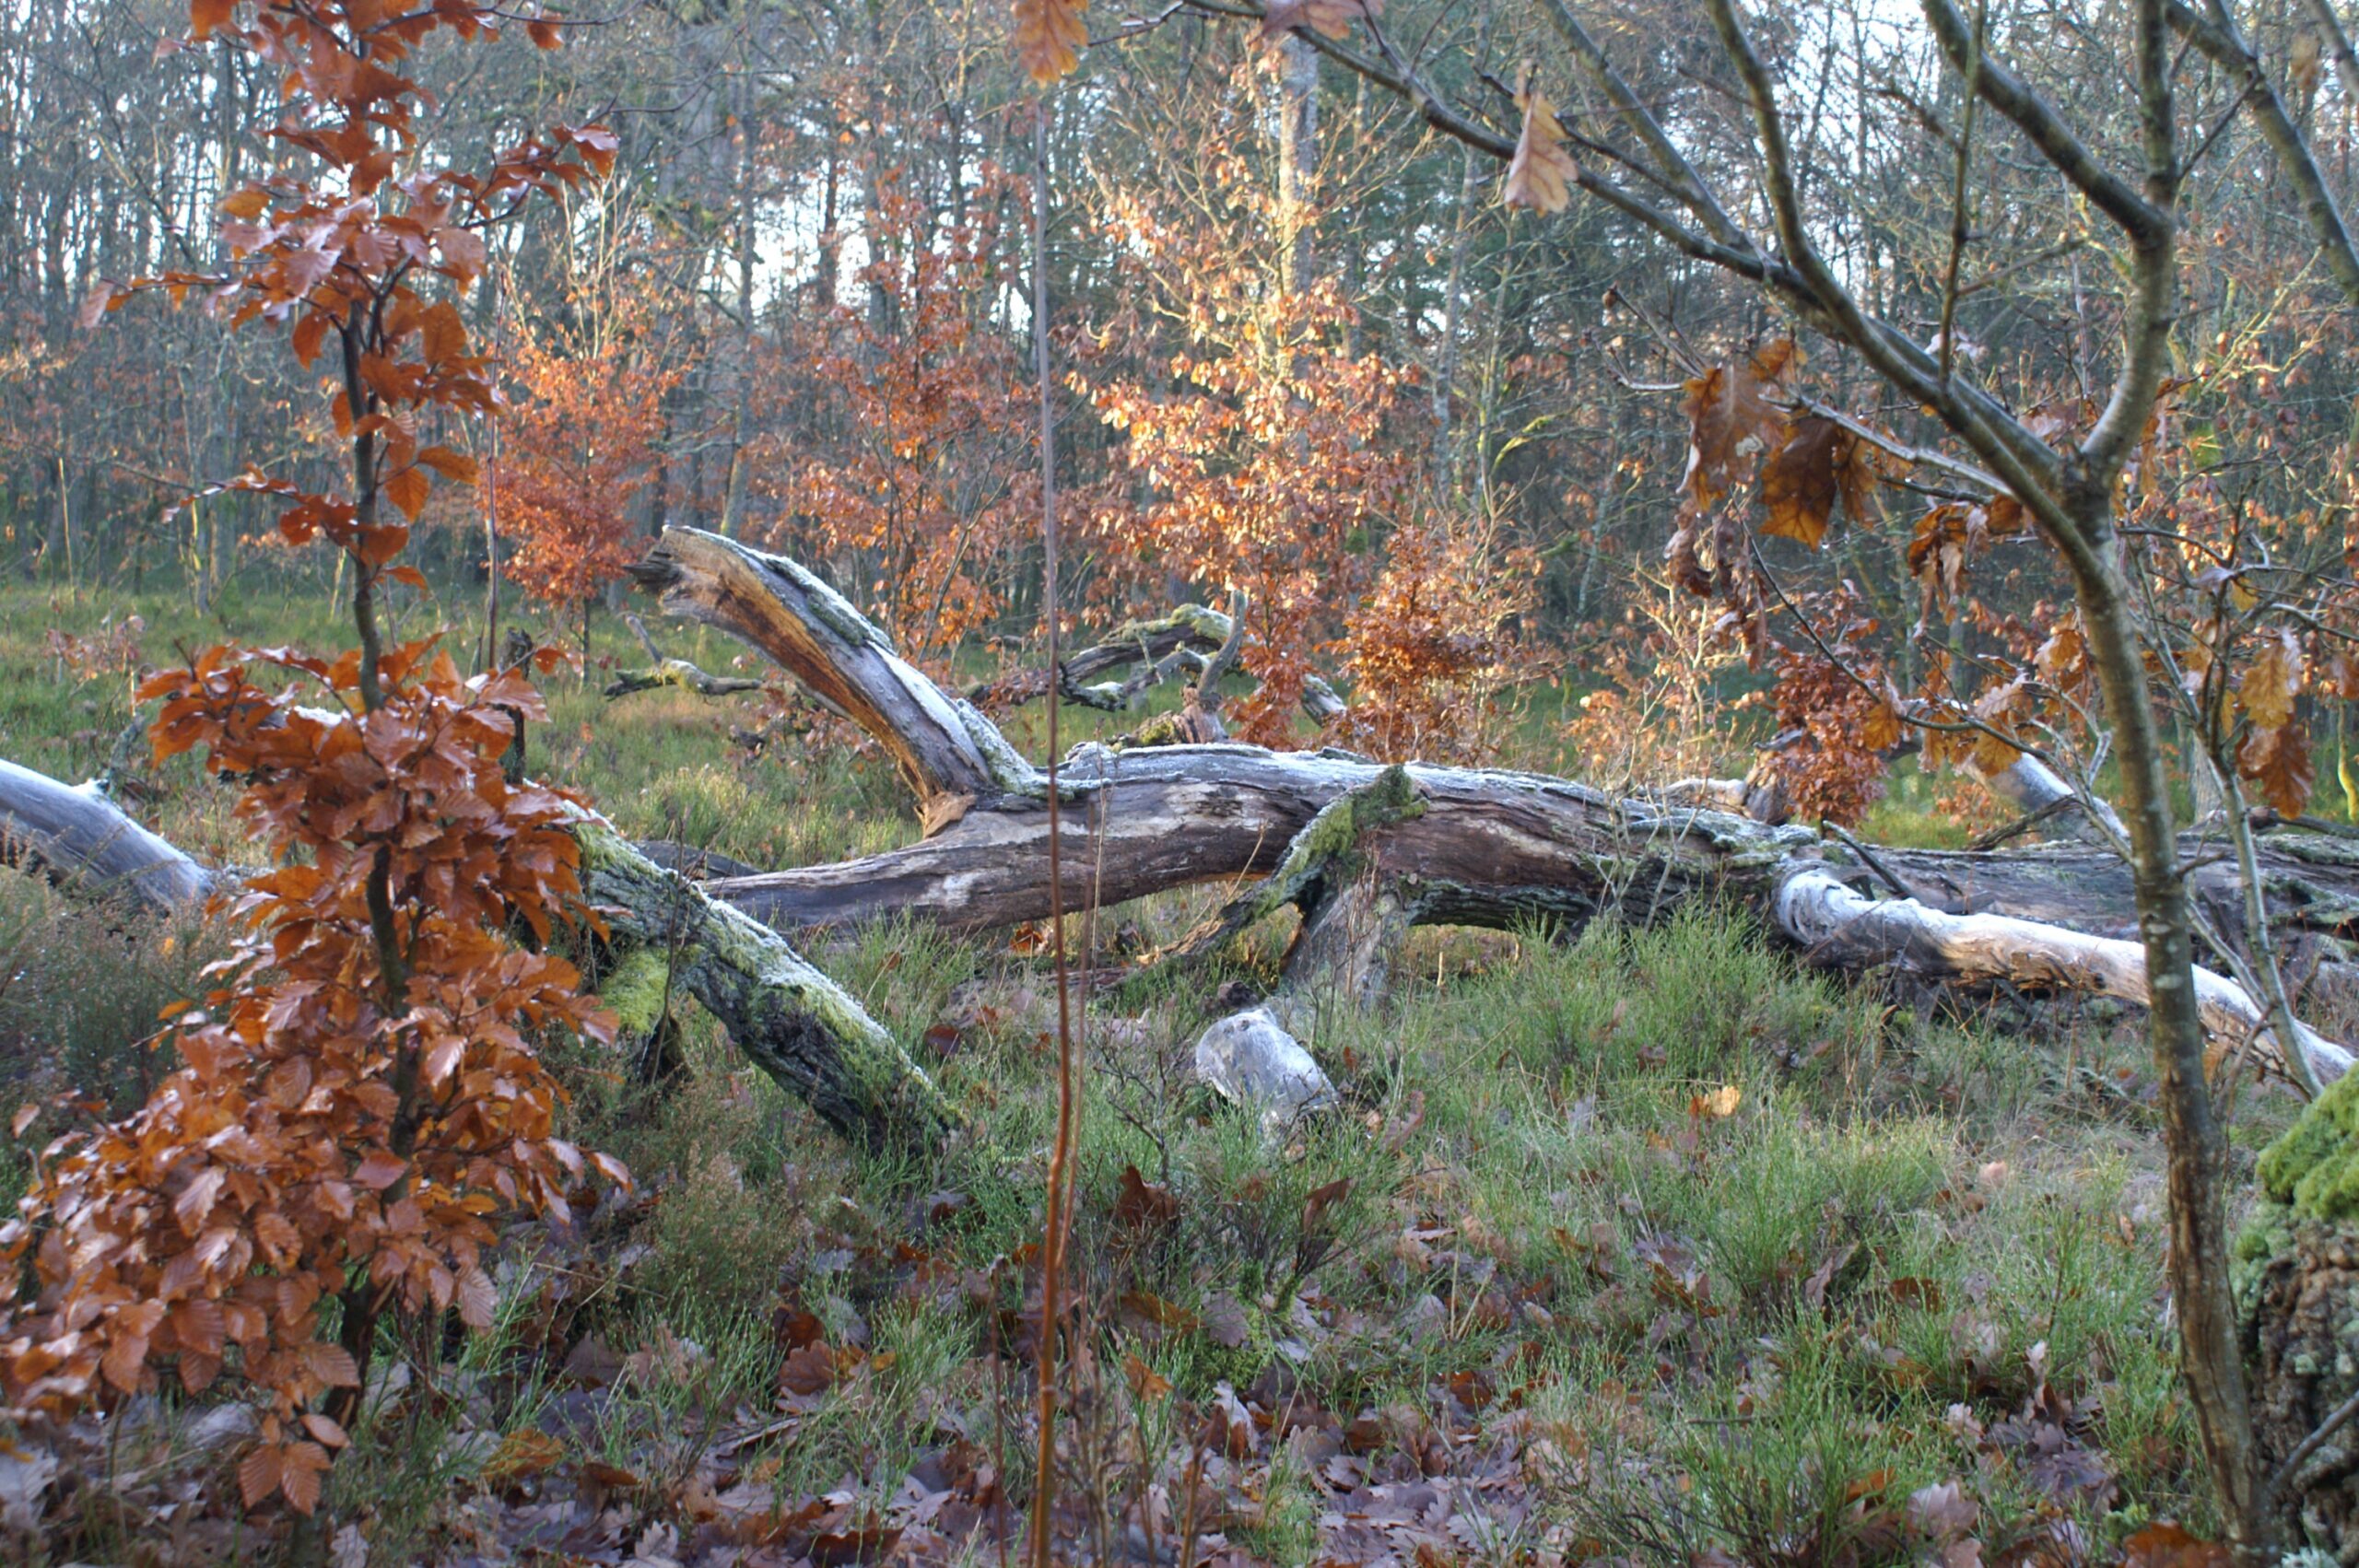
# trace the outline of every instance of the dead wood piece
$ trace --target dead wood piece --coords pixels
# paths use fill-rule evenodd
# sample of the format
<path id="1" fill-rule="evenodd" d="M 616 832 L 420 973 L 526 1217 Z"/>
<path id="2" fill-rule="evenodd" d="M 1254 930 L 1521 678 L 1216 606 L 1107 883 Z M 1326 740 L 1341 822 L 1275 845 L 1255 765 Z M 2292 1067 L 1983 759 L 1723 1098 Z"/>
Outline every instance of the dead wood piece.
<path id="1" fill-rule="evenodd" d="M 626 612 L 622 618 L 649 658 L 649 666 L 641 671 L 622 673 L 604 688 L 603 695 L 609 699 L 670 685 L 712 698 L 762 690 L 767 683 L 757 679 L 711 676 L 690 661 L 664 657 L 638 615 Z"/>
<path id="2" fill-rule="evenodd" d="M 1335 1103 L 1332 1086 L 1298 1036 L 1315 1033 L 1328 1008 L 1339 1005 L 1360 1011 L 1381 1004 L 1392 954 L 1407 928 L 1407 907 L 1390 880 L 1373 874 L 1367 852 L 1375 835 L 1422 813 L 1426 803 L 1405 769 L 1395 766 L 1323 806 L 1292 840 L 1277 870 L 1174 949 L 1173 962 L 1211 956 L 1262 919 L 1291 904 L 1303 918 L 1288 954 L 1278 992 L 1265 1001 L 1217 1021 L 1201 1036 L 1194 1053 L 1197 1074 L 1227 1099 L 1261 1104 L 1265 1121 L 1274 1127 Z"/>
<path id="3" fill-rule="evenodd" d="M 953 813 L 928 810 L 924 842 L 860 860 L 710 883 L 707 890 L 784 930 L 910 915 L 968 930 L 1039 919 L 1048 913 L 1047 826 L 1057 813 L 1068 868 L 1090 867 L 1086 896 L 1102 907 L 1168 888 L 1275 872 L 1322 808 L 1376 784 L 1386 769 L 1344 754 L 1281 754 L 1235 744 L 1075 750 L 1063 766 L 1064 800 L 1050 803 L 1036 772 L 978 711 L 942 694 L 799 568 L 712 536 L 672 530 L 658 557 L 701 564 L 641 571 L 642 580 L 665 584 L 666 604 L 733 632 L 823 690 L 848 694 L 864 727 L 895 756 L 951 759 L 906 769 L 924 802 L 953 777 L 973 788 Z M 1942 957 L 1957 972 L 2144 1000 L 2143 971 L 2122 968 L 2104 942 L 2135 936 L 2130 872 L 2108 849 L 2063 843 L 2001 853 L 1876 849 L 1886 876 L 1911 896 L 1877 904 L 1848 892 L 1813 835 L 1696 806 L 1616 798 L 1549 776 L 1408 765 L 1401 771 L 1423 807 L 1356 839 L 1368 890 L 1332 904 L 1388 933 L 1417 924 L 1575 925 L 1601 915 L 1649 924 L 1700 895 L 1755 909 L 1767 926 L 1846 968 Z M 2359 844 L 2289 832 L 2264 839 L 2261 867 L 2279 929 L 2336 943 L 2359 935 Z M 2205 1020 L 2222 1051 L 2242 1050 L 2259 1015 L 2229 981 L 2206 980 Z M 2197 896 L 2234 888 L 2235 869 L 2188 841 Z M 2300 1041 L 2333 1077 L 2343 1063 L 2311 1036 Z M 2001 770 L 2031 790 L 2037 769 Z M 1986 915 L 2012 924 L 1946 924 Z"/>
<path id="4" fill-rule="evenodd" d="M 1056 685 L 1065 700 L 1109 712 L 1128 712 L 1139 706 L 1151 688 L 1181 677 L 1208 694 L 1207 710 L 1217 710 L 1217 698 L 1209 696 L 1236 661 L 1241 646 L 1244 600 L 1239 592 L 1226 614 L 1197 603 L 1183 603 L 1158 617 L 1123 624 L 1101 642 L 1071 654 L 1061 661 Z M 973 686 L 967 695 L 973 702 L 999 708 L 1019 706 L 1045 695 L 1050 683 L 1043 672 L 1023 672 Z M 1307 679 L 1300 699 L 1301 710 L 1321 727 L 1348 711 L 1346 703 L 1326 680 L 1314 675 Z M 1118 681 L 1100 678 L 1124 668 L 1131 673 Z"/>
<path id="5" fill-rule="evenodd" d="M 2134 940 L 2090 936 L 2069 929 L 1999 915 L 1951 915 L 1909 899 L 1873 900 L 1825 870 L 1799 868 L 1780 885 L 1776 903 L 1777 925 L 1822 966 L 1848 970 L 1892 963 L 1928 977 L 1966 981 L 2002 980 L 2026 988 L 2096 994 L 2143 1005 L 2149 996 L 2143 947 Z M 2204 1024 L 2218 1054 L 2244 1049 L 2248 1042 L 2267 1055 L 2280 1051 L 2263 1010 L 2231 979 L 2199 965 L 2193 973 Z M 2298 1023 L 2296 1044 L 2322 1082 L 2332 1082 L 2350 1069 L 2352 1053 Z"/>
<path id="6" fill-rule="evenodd" d="M 1332 1107 L 1338 1101 L 1332 1085 L 1311 1056 L 1273 1010 L 1263 1005 L 1222 1017 L 1204 1031 L 1194 1046 L 1193 1063 L 1198 1077 L 1226 1099 L 1256 1110 L 1268 1129 L 1280 1132 L 1306 1115 Z"/>
<path id="7" fill-rule="evenodd" d="M 946 803 L 1044 791 L 1040 778 L 972 705 L 945 693 L 897 653 L 888 638 L 830 588 L 794 562 L 699 530 L 671 528 L 631 575 L 643 587 L 659 593 L 664 610 L 736 636 L 765 653 L 827 705 L 859 724 L 886 747 L 931 822 L 942 826 L 964 812 Z"/>
<path id="8" fill-rule="evenodd" d="M 651 995 L 676 990 L 695 997 L 752 1060 L 838 1131 L 863 1143 L 919 1147 L 940 1141 L 959 1121 L 931 1079 L 851 994 L 803 958 L 780 935 L 639 851 L 602 819 L 585 816 L 575 829 L 585 895 L 604 912 L 621 973 L 630 974 L 634 994 L 619 997 L 611 982 L 604 992 L 628 1026 L 660 1027 L 661 1009 L 647 1006 Z"/>
<path id="9" fill-rule="evenodd" d="M 720 852 L 667 840 L 638 840 L 636 848 L 655 864 L 698 882 L 725 877 L 738 877 L 760 874 L 760 868 Z"/>
<path id="10" fill-rule="evenodd" d="M 603 993 L 633 1041 L 659 1039 L 672 997 L 692 996 L 717 1018 L 741 1050 L 839 1132 L 863 1141 L 913 1147 L 938 1143 L 959 1120 L 926 1074 L 848 993 L 801 957 L 783 937 L 628 842 L 602 818 L 584 813 L 572 828 L 585 895 L 601 909 L 607 930 Z M 71 787 L 0 759 L 0 857 L 81 895 L 104 898 L 127 891 L 158 913 L 184 913 L 200 907 L 206 894 L 243 873 L 209 868 L 139 825 L 91 787 Z"/>
<path id="11" fill-rule="evenodd" d="M 88 895 L 127 896 L 158 912 L 183 912 L 201 904 L 215 883 L 214 872 L 126 815 L 96 782 L 71 787 L 40 773 L 0 759 L 0 861 L 40 876 L 69 891 Z"/>
<path id="12" fill-rule="evenodd" d="M 683 689 L 710 698 L 761 691 L 766 683 L 754 678 L 712 676 L 687 661 L 668 659 L 641 671 L 622 672 L 602 690 L 604 696 L 611 699 L 640 692 L 669 687 Z"/>

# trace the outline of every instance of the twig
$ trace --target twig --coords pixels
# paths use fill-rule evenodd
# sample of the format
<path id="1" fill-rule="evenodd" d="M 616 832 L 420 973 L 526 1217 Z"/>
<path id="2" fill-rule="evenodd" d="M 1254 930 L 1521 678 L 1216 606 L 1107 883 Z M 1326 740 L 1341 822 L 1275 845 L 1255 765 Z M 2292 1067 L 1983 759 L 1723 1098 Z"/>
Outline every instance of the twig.
<path id="1" fill-rule="evenodd" d="M 1076 1112 L 1069 968 L 1062 908 L 1061 824 L 1062 797 L 1059 791 L 1059 701 L 1048 704 L 1048 844 L 1050 921 L 1057 986 L 1057 1117 L 1048 1169 L 1042 1254 L 1041 1328 L 1038 1354 L 1038 1453 L 1030 1539 L 1032 1568 L 1052 1568 L 1057 1356 L 1070 1173 Z M 1059 666 L 1058 537 L 1055 510 L 1052 383 L 1050 364 L 1047 267 L 1049 99 L 1036 102 L 1032 320 L 1039 405 L 1044 607 L 1047 626 L 1047 663 L 1053 673 Z"/>
<path id="2" fill-rule="evenodd" d="M 1830 819 L 1823 818 L 1820 825 L 1824 830 L 1831 832 L 1861 859 L 1870 869 L 1873 872 L 1903 899 L 1914 900 L 1917 895 L 1904 883 L 1860 841 L 1842 826 Z"/>
<path id="3" fill-rule="evenodd" d="M 2063 795 L 1999 828 L 1989 831 L 1973 839 L 1967 846 L 1969 851 L 1978 852 L 1991 849 L 2024 833 L 2071 806 L 2079 804 L 2078 794 Z"/>
<path id="4" fill-rule="evenodd" d="M 2323 1422 L 2300 1443 L 2270 1480 L 2270 1492 L 2275 1494 L 2295 1477 L 2299 1469 L 2324 1443 L 2359 1413 L 2359 1393 L 2354 1393 L 2327 1417 Z"/>

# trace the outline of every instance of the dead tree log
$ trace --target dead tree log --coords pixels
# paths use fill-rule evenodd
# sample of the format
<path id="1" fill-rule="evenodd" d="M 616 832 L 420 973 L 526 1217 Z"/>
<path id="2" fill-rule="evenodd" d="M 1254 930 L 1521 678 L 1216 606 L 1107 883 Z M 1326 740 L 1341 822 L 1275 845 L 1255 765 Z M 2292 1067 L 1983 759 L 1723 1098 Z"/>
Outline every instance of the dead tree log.
<path id="1" fill-rule="evenodd" d="M 958 1119 L 930 1078 L 851 995 L 799 955 L 777 932 L 732 906 L 715 900 L 680 872 L 658 865 L 599 817 L 585 814 L 574 830 L 584 895 L 605 915 L 617 976 L 628 976 L 628 991 L 610 986 L 607 995 L 628 1027 L 651 1032 L 660 1022 L 660 1009 L 648 1004 L 675 989 L 696 998 L 752 1061 L 839 1131 L 860 1141 L 916 1147 L 941 1140 Z"/>
<path id="2" fill-rule="evenodd" d="M 850 994 L 799 955 L 780 934 L 640 850 L 601 818 L 585 812 L 573 827 L 584 894 L 607 923 L 602 993 L 620 1016 L 626 1033 L 651 1036 L 672 995 L 692 996 L 713 1016 L 747 1057 L 839 1131 L 860 1141 L 920 1146 L 939 1141 L 959 1119 L 927 1075 Z M 208 868 L 137 824 L 90 786 L 70 787 L 29 769 L 0 760 L 0 859 L 89 897 L 124 890 L 158 912 L 187 912 L 240 873 Z"/>
<path id="3" fill-rule="evenodd" d="M 1065 799 L 1052 807 L 1042 778 L 974 708 L 936 689 L 839 599 L 794 564 L 707 533 L 671 529 L 637 577 L 662 591 L 665 608 L 735 635 L 848 708 L 902 766 L 919 798 L 924 835 L 917 844 L 859 860 L 707 883 L 707 891 L 785 930 L 908 914 L 973 930 L 1046 916 L 1048 819 L 1059 811 L 1068 868 L 1087 876 L 1078 894 L 1105 907 L 1172 887 L 1274 872 L 1324 807 L 1377 784 L 1385 768 L 1344 753 L 1282 754 L 1237 745 L 1075 749 L 1061 768 Z M 1615 799 L 1561 778 L 1410 764 L 1402 769 L 1424 808 L 1385 826 L 1366 861 L 1389 901 L 1383 923 L 1518 927 L 1551 918 L 1575 925 L 1602 914 L 1648 924 L 1699 895 L 1748 906 L 1813 961 L 1848 969 L 1899 964 L 1941 978 L 2003 979 L 2028 989 L 2089 989 L 2142 1000 L 2144 968 L 2108 942 L 2135 934 L 2129 872 L 2107 850 L 2056 844 L 2007 852 L 1849 850 L 1821 845 L 1811 832 L 1658 801 Z M 2359 847 L 2314 834 L 2266 835 L 2262 867 L 2279 930 L 2318 942 L 2338 965 L 2359 929 Z M 2229 980 L 2205 979 L 2207 1023 L 2221 1051 L 2252 1047 L 2259 1012 Z M 2184 845 L 2198 898 L 2214 906 L 2224 930 L 2241 934 L 2233 866 L 2192 837 Z M 2307 1032 L 2300 1042 L 2323 1081 L 2339 1077 L 2350 1059 L 2339 1046 Z M 1902 896 L 1879 901 L 1860 890 L 1877 885 Z"/>
<path id="4" fill-rule="evenodd" d="M 674 687 L 712 698 L 764 690 L 766 683 L 757 679 L 711 675 L 688 661 L 664 656 L 637 614 L 627 613 L 622 617 L 650 661 L 644 670 L 620 672 L 601 694 L 610 700 L 644 691 Z"/>
<path id="5" fill-rule="evenodd" d="M 184 911 L 200 905 L 214 885 L 216 873 L 123 813 L 95 782 L 74 787 L 0 759 L 0 861 L 41 877 L 79 895 L 129 897 L 158 913 Z"/>

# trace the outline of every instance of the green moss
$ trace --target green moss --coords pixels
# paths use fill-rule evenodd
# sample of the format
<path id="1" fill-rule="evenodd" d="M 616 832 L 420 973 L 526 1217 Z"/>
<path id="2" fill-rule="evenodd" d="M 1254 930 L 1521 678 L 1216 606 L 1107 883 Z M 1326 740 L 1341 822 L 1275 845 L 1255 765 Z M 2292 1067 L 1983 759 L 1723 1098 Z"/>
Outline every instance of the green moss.
<path id="1" fill-rule="evenodd" d="M 654 949 L 642 947 L 629 951 L 602 980 L 598 995 L 616 1015 L 620 1037 L 636 1039 L 651 1034 L 661 1023 L 671 995 L 671 967 L 664 956 Z"/>
<path id="2" fill-rule="evenodd" d="M 1290 842 L 1285 860 L 1264 883 L 1254 902 L 1255 919 L 1302 898 L 1314 883 L 1323 881 L 1332 885 L 1349 882 L 1357 872 L 1359 840 L 1376 829 L 1422 816 L 1426 802 L 1404 767 L 1393 764 L 1367 784 L 1344 793 L 1321 808 Z"/>
<path id="3" fill-rule="evenodd" d="M 2328 1087 L 2292 1127 L 2261 1154 L 2258 1176 L 2269 1198 L 2305 1217 L 2331 1221 L 2359 1218 L 2359 1073 L 2353 1073 Z"/>

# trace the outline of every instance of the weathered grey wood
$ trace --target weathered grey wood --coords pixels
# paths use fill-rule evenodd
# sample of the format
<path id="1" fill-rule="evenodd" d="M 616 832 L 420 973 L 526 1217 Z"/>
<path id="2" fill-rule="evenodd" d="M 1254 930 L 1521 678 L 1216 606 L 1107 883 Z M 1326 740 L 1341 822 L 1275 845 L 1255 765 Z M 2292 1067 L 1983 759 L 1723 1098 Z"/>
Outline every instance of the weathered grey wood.
<path id="1" fill-rule="evenodd" d="M 1197 679 L 1237 634 L 1233 615 L 1198 603 L 1182 603 L 1159 616 L 1122 624 L 1097 643 L 1063 657 L 1058 674 L 1059 688 L 1067 700 L 1111 712 L 1128 711 L 1143 701 L 1147 689 L 1185 673 Z M 1347 711 L 1347 704 L 1328 682 L 1315 675 L 1306 681 L 1300 699 L 1301 710 L 1315 723 L 1323 724 Z M 1030 679 L 985 683 L 969 689 L 968 697 L 979 703 L 992 697 L 1014 707 L 1043 696 L 1049 684 L 1044 675 Z M 1120 681 L 1100 678 L 1126 668 L 1132 673 Z"/>
<path id="2" fill-rule="evenodd" d="M 2149 997 L 2144 946 L 2134 940 L 2091 935 L 2058 925 L 1996 914 L 1951 914 L 1912 899 L 1872 899 L 1825 869 L 1799 866 L 1781 881 L 1773 907 L 1777 928 L 1804 947 L 1813 962 L 1833 969 L 1897 964 L 1925 977 L 2103 995 L 2143 1005 Z M 2204 1030 L 2218 1051 L 2236 1051 L 2249 1040 L 2264 1059 L 2280 1051 L 2262 1008 L 2229 978 L 2200 965 L 2193 972 Z M 2321 1083 L 2340 1079 L 2352 1066 L 2352 1053 L 2296 1022 L 2297 1045 Z"/>
<path id="3" fill-rule="evenodd" d="M 1875 877 L 1894 879 L 1910 896 L 1879 903 L 1859 892 L 1871 868 L 1805 830 L 1659 800 L 1615 799 L 1561 778 L 1410 764 L 1401 773 L 1423 806 L 1358 846 L 1386 930 L 1424 923 L 1518 926 L 1554 917 L 1575 924 L 1604 913 L 1647 924 L 1701 894 L 1745 905 L 1819 959 L 1851 968 L 1898 962 L 1938 975 L 2143 998 L 2143 968 L 2127 969 L 2108 942 L 2135 935 L 2129 872 L 2105 848 L 2060 845 L 2002 852 L 1872 850 Z M 962 930 L 1041 919 L 1047 914 L 1049 815 L 1059 811 L 1070 895 L 1105 907 L 1172 887 L 1273 872 L 1322 808 L 1379 784 L 1383 766 L 1343 753 L 1285 754 L 1226 745 L 1075 749 L 1062 768 L 1066 798 L 1053 807 L 1029 765 L 997 768 L 955 818 L 930 816 L 921 843 L 860 860 L 708 883 L 710 893 L 783 930 L 853 923 L 912 914 Z M 2359 932 L 2359 847 L 2319 835 L 2268 835 L 2261 860 L 2279 928 L 2336 944 Z M 799 673 L 823 638 L 801 623 L 815 611 L 790 598 L 761 603 L 740 592 L 720 624 Z M 895 736 L 896 716 L 938 714 L 948 700 L 906 663 L 887 670 L 903 690 L 864 708 L 872 732 L 898 755 L 920 749 L 925 735 Z M 2205 1026 L 2224 1048 L 2247 1046 L 2259 1014 L 2229 980 L 2203 977 Z M 2184 843 L 2195 895 L 2215 905 L 2222 929 L 2238 934 L 2234 868 L 2198 840 Z M 986 719 L 966 707 L 960 725 L 991 755 L 1010 750 Z M 2308 1035 L 2299 1044 L 2330 1078 L 2348 1062 L 2333 1044 Z M 764 574 L 799 585 L 805 579 L 787 564 Z"/>
<path id="4" fill-rule="evenodd" d="M 213 886 L 215 873 L 126 815 L 93 782 L 73 787 L 10 762 L 0 760 L 0 863 L 12 865 L 81 894 L 125 895 L 158 911 L 179 911 L 199 905 Z"/>
<path id="5" fill-rule="evenodd" d="M 820 698 L 874 735 L 894 757 L 931 826 L 953 821 L 977 799 L 1042 788 L 1030 766 L 969 703 L 945 693 L 897 654 L 888 638 L 830 588 L 795 563 L 701 531 L 671 527 L 647 559 L 630 569 L 639 584 L 658 593 L 666 612 L 717 627 L 757 647 Z"/>

